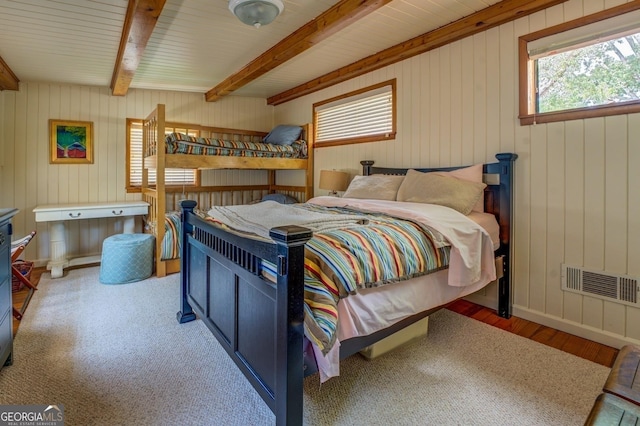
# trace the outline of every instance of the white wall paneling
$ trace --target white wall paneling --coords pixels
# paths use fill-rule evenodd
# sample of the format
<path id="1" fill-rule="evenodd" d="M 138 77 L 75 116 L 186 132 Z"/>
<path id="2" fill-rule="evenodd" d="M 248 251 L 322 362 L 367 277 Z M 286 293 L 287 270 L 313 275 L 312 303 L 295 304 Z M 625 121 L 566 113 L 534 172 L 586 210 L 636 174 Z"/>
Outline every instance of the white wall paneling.
<path id="1" fill-rule="evenodd" d="M 398 133 L 395 141 L 316 149 L 315 169 L 334 168 L 359 173 L 359 159 L 372 159 L 382 165 L 403 167 L 460 165 L 494 160 L 495 153 L 515 151 L 519 156 L 516 162 L 514 237 L 514 312 L 521 317 L 602 342 L 618 346 L 626 342 L 640 343 L 640 309 L 561 290 L 561 264 L 565 263 L 612 273 L 640 277 L 640 172 L 633 165 L 640 160 L 640 114 L 526 126 L 520 126 L 518 118 L 518 75 L 517 38 L 522 35 L 621 4 L 624 0 L 570 0 L 564 3 L 344 83 L 275 107 L 275 122 L 311 120 L 312 103 L 392 78 L 398 81 Z M 473 300 L 490 305 L 496 304 L 495 287 L 474 295 Z"/>
<path id="2" fill-rule="evenodd" d="M 168 121 L 267 131 L 271 129 L 273 122 L 273 108 L 260 98 L 244 98 L 232 96 L 215 103 L 206 103 L 202 94 L 195 93 L 143 90 L 130 90 L 126 97 L 112 97 L 108 88 L 37 83 L 21 83 L 19 92 L 4 91 L 0 94 L 0 205 L 21 209 L 14 221 L 15 235 L 22 235 L 33 229 L 39 231 L 34 243 L 29 245 L 25 257 L 43 264 L 49 257 L 49 238 L 47 224 L 35 224 L 33 208 L 43 204 L 119 201 L 140 199 L 140 194 L 127 194 L 125 190 L 126 118 L 145 118 L 158 103 L 165 103 Z M 93 121 L 94 125 L 94 165 L 71 165 L 49 164 L 49 142 L 48 119 Z M 123 231 L 120 222 L 109 219 L 93 219 L 69 222 L 67 247 L 70 255 L 92 255 L 100 252 L 102 241 L 109 235 Z M 202 174 L 206 184 L 220 184 L 266 182 L 266 172 L 215 171 Z"/>
<path id="3" fill-rule="evenodd" d="M 387 166 L 444 166 L 493 161 L 497 152 L 516 152 L 514 240 L 514 313 L 521 317 L 602 342 L 618 346 L 626 342 L 640 343 L 640 309 L 561 291 L 560 264 L 566 263 L 591 269 L 640 277 L 640 170 L 634 166 L 640 159 L 640 114 L 524 126 L 518 121 L 517 37 L 626 2 L 622 0 L 570 0 L 565 3 L 278 106 L 268 107 L 264 99 L 232 97 L 213 103 L 204 102 L 202 94 L 132 89 L 126 97 L 111 97 L 107 88 L 33 83 L 22 84 L 19 92 L 0 91 L 0 194 L 3 206 L 21 209 L 14 221 L 17 235 L 37 227 L 31 211 L 37 204 L 138 199 L 139 195 L 124 193 L 125 117 L 143 118 L 156 103 L 166 103 L 169 120 L 267 130 L 275 123 L 304 123 L 312 120 L 312 103 L 396 77 L 398 94 L 398 129 L 397 140 L 315 149 L 315 182 L 321 169 L 338 169 L 360 174 L 360 159 L 370 159 Z M 94 121 L 96 161 L 93 165 L 48 165 L 48 118 Z M 114 221 L 78 221 L 69 242 L 70 253 L 97 252 L 104 236 L 119 231 Z M 219 171 L 206 175 L 206 183 L 254 182 L 263 179 L 263 175 Z M 48 256 L 48 237 L 46 228 L 38 226 L 37 244 L 29 246 L 28 258 L 46 260 Z M 483 304 L 496 304 L 495 287 L 476 295 Z M 285 183 L 300 182 L 301 174 L 294 172 L 282 174 Z"/>

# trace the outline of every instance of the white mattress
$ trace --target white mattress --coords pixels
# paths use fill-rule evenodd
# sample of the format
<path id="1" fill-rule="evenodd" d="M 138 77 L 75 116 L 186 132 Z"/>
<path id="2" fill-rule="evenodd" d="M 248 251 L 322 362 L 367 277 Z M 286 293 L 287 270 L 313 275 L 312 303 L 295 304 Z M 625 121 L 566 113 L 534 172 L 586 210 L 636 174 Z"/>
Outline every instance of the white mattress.
<path id="1" fill-rule="evenodd" d="M 397 322 L 412 315 L 447 303 L 472 293 L 486 286 L 489 283 L 480 283 L 472 286 L 460 287 L 448 286 L 447 281 L 447 269 L 435 273 L 419 277 L 392 285 L 372 288 L 360 291 L 355 295 L 342 299 L 338 305 L 339 322 L 338 337 L 341 341 L 353 337 L 367 335 L 392 325 Z"/>
<path id="2" fill-rule="evenodd" d="M 500 230 L 499 225 L 494 215 L 489 213 L 471 212 L 467 217 L 471 219 L 479 225 L 483 227 L 489 234 L 494 245 L 494 250 L 498 250 L 500 243 L 500 236 L 499 234 Z"/>

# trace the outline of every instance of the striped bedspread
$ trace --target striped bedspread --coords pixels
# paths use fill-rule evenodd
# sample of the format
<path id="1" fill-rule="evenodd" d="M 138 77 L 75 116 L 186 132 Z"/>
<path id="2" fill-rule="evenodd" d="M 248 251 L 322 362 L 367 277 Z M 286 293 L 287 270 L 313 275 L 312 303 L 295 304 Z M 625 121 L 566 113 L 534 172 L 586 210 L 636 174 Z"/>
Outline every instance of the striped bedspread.
<path id="1" fill-rule="evenodd" d="M 448 286 L 463 287 L 490 282 L 496 278 L 494 248 L 489 233 L 471 219 L 448 207 L 430 204 L 373 200 L 363 200 L 332 197 L 316 197 L 304 204 L 311 209 L 325 209 L 336 212 L 349 212 L 367 216 L 367 223 L 356 227 L 315 233 L 305 246 L 305 335 L 314 343 L 316 348 L 326 355 L 335 344 L 338 324 L 337 304 L 340 299 L 355 293 L 359 289 L 390 284 L 447 268 Z M 263 275 L 275 277 L 274 268 L 264 264 Z"/>
<path id="2" fill-rule="evenodd" d="M 180 212 L 170 212 L 165 214 L 165 233 L 162 242 L 162 250 L 161 259 L 166 260 L 179 258 L 181 251 L 181 216 Z M 155 222 L 147 222 L 145 225 L 145 231 L 154 235 L 157 235 Z"/>
<path id="3" fill-rule="evenodd" d="M 306 142 L 301 140 L 295 142 L 291 145 L 281 145 L 252 142 L 235 141 L 218 139 L 195 137 L 180 133 L 171 133 L 166 136 L 166 153 L 171 154 L 213 155 L 224 156 L 257 157 L 298 158 L 307 158 L 307 146 Z"/>
<path id="4" fill-rule="evenodd" d="M 170 212 L 165 215 L 165 234 L 162 243 L 162 254 L 161 259 L 165 260 L 170 259 L 175 259 L 180 257 L 181 249 L 181 214 L 178 212 Z"/>
<path id="5" fill-rule="evenodd" d="M 359 289 L 389 284 L 440 270 L 448 266 L 450 246 L 441 244 L 443 237 L 435 230 L 415 222 L 375 213 L 367 213 L 368 224 L 359 226 L 316 233 L 305 247 L 305 333 L 323 352 L 327 352 L 335 342 L 338 323 L 338 313 L 337 304 L 340 299 L 354 293 Z M 348 209 L 340 208 L 330 208 L 331 212 L 354 213 Z M 310 210 L 323 209 L 323 207 L 308 205 Z"/>

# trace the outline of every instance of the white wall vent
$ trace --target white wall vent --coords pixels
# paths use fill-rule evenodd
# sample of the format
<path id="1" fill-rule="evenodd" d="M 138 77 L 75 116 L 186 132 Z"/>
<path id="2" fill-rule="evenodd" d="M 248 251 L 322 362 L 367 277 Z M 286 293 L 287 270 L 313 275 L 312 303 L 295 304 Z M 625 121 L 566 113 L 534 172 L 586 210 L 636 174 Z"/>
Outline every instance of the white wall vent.
<path id="1" fill-rule="evenodd" d="M 562 290 L 574 292 L 590 296 L 634 306 L 640 306 L 639 297 L 640 287 L 638 278 L 624 275 L 618 275 L 600 271 L 589 270 L 581 267 L 569 266 L 562 263 Z"/>

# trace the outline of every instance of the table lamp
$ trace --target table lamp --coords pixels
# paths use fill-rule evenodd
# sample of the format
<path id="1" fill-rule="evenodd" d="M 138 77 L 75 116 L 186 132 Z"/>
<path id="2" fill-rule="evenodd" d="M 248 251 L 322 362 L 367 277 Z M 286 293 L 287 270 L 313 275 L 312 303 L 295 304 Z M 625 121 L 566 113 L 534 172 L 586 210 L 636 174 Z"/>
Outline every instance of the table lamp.
<path id="1" fill-rule="evenodd" d="M 348 187 L 350 175 L 346 172 L 339 171 L 335 170 L 321 170 L 319 184 L 319 188 L 329 190 L 329 195 L 333 196 L 337 196 L 339 191 L 345 191 Z"/>

